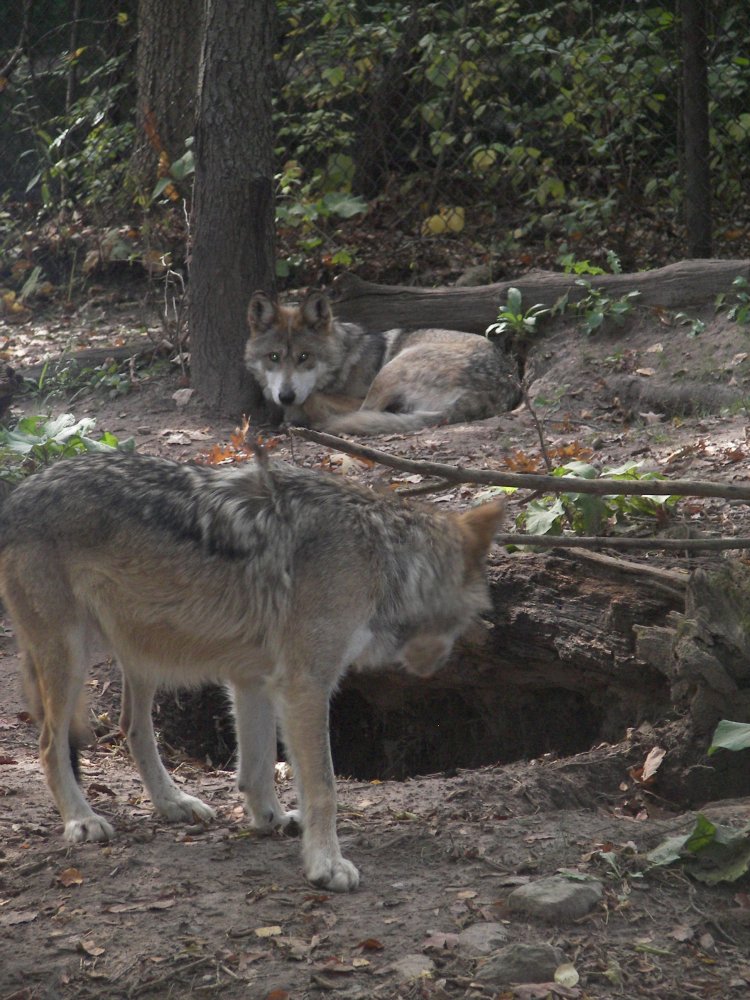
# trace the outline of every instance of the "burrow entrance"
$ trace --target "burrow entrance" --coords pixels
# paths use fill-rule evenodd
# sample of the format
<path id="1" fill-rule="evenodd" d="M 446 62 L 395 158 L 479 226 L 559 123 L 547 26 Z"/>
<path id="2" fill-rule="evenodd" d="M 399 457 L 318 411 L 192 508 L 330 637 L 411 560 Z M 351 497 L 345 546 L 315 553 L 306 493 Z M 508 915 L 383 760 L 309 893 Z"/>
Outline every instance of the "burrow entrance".
<path id="1" fill-rule="evenodd" d="M 392 686 L 378 685 L 377 703 L 356 687 L 347 684 L 334 697 L 331 710 L 331 743 L 336 774 L 362 780 L 405 778 L 533 758 L 549 753 L 567 756 L 588 750 L 602 736 L 602 711 L 579 693 L 554 688 L 513 694 L 475 688 L 432 688 L 416 682 Z M 227 695 L 217 687 L 163 698 L 155 719 L 166 743 L 220 767 L 232 767 L 235 741 Z"/>

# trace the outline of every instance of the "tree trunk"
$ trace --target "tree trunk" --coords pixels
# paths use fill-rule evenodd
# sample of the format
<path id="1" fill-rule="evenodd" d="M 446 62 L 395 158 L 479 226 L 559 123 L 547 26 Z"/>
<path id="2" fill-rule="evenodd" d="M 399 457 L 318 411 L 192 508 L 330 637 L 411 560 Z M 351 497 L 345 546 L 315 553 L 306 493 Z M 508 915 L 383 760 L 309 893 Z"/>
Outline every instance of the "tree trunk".
<path id="1" fill-rule="evenodd" d="M 189 304 L 192 379 L 195 389 L 221 413 L 237 416 L 246 411 L 257 415 L 261 402 L 260 391 L 244 368 L 243 355 L 247 335 L 246 310 L 251 293 L 258 288 L 274 294 L 275 229 L 273 187 L 273 138 L 271 109 L 274 3 L 264 0 L 232 5 L 228 0 L 207 0 L 198 90 L 195 141 L 196 160 Z"/>
<path id="2" fill-rule="evenodd" d="M 139 0 L 138 11 L 139 36 L 136 65 L 137 91 L 136 121 L 137 137 L 133 160 L 133 169 L 146 191 L 152 191 L 156 182 L 158 157 L 165 152 L 170 163 L 185 153 L 185 140 L 194 134 L 195 101 L 202 30 L 203 0 Z"/>
<path id="3" fill-rule="evenodd" d="M 683 115 L 685 190 L 685 218 L 688 242 L 688 254 L 691 258 L 710 257 L 712 248 L 712 224 L 709 127 L 709 95 L 706 54 L 706 0 L 681 0 L 683 77 Z"/>

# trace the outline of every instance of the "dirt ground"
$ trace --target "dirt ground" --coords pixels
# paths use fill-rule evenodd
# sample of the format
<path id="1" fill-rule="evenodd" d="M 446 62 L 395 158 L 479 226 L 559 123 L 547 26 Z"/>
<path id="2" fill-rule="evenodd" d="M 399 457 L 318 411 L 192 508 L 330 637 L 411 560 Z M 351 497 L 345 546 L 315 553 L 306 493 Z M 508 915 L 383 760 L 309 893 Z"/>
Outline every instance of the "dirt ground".
<path id="1" fill-rule="evenodd" d="M 637 809 L 628 807 L 629 768 L 641 764 L 653 744 L 648 732 L 623 732 L 621 742 L 564 760 L 546 758 L 393 782 L 339 780 L 339 831 L 344 851 L 361 869 L 362 887 L 348 897 L 322 893 L 305 884 L 295 839 L 259 838 L 247 832 L 232 774 L 165 746 L 163 750 L 177 781 L 212 803 L 219 817 L 212 826 L 171 826 L 154 819 L 116 725 L 119 678 L 111 664 L 98 667 L 88 687 L 102 739 L 83 754 L 82 782 L 87 795 L 118 831 L 113 843 L 67 846 L 38 764 L 35 728 L 23 710 L 11 623 L 0 620 L 0 1000 L 216 996 L 272 1000 L 300 1000 L 321 996 L 418 1000 L 560 997 L 673 1000 L 741 997 L 750 989 L 750 899 L 746 880 L 710 886 L 693 880 L 679 867 L 644 871 L 643 854 L 670 834 L 689 831 L 695 817 L 644 793 Z M 634 458 L 681 478 L 746 480 L 748 448 L 745 408 L 680 416 L 658 411 L 658 401 L 624 403 L 606 383 L 607 369 L 648 382 L 664 364 L 663 331 L 645 320 L 624 345 L 564 354 L 564 332 L 539 366 L 547 394 L 558 389 L 554 408 L 544 412 L 550 446 L 562 448 L 574 440 L 605 466 Z M 49 409 L 96 415 L 98 430 L 136 438 L 138 449 L 187 460 L 230 438 L 235 422 L 214 417 L 194 398 L 180 408 L 172 396 L 183 384 L 179 371 L 140 378 L 126 396 L 83 395 L 72 406 L 54 397 Z M 404 455 L 504 468 L 539 451 L 531 416 L 524 408 L 475 425 L 427 430 L 408 439 L 380 439 L 375 445 Z M 553 944 L 577 974 L 556 984 L 508 984 L 481 977 L 493 953 L 478 954 L 459 934 L 475 924 L 500 924 L 508 943 Z M 603 898 L 587 916 L 549 923 L 511 911 L 507 898 L 515 887 L 561 870 L 594 876 L 603 883 Z M 401 477 L 389 470 L 367 469 L 311 443 L 280 441 L 277 454 L 388 484 Z M 5 330 L 6 350 L 30 365 L 71 330 L 49 324 Z M 717 500 L 686 503 L 681 516 L 730 533 L 744 529 L 744 509 Z M 76 339 L 87 345 L 116 336 L 131 323 L 102 307 Z M 739 827 L 750 820 L 750 802 L 714 802 L 703 811 L 713 820 Z M 746 363 L 741 341 L 729 338 L 714 367 L 730 366 L 733 379 Z M 290 778 L 282 766 L 278 774 L 282 800 L 291 801 Z M 444 493 L 438 502 L 465 503 L 471 490 Z M 677 354 L 694 347 L 671 332 Z M 39 413 L 40 401 L 24 399 L 19 408 Z M 556 351 L 567 375 L 554 375 L 552 361 Z"/>

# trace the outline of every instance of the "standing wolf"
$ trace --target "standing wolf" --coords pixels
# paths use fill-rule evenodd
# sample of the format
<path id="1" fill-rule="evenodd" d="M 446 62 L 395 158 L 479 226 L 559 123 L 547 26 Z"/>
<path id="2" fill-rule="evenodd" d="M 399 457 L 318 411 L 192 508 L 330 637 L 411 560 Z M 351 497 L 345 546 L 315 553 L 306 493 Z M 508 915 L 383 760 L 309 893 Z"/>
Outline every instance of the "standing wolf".
<path id="1" fill-rule="evenodd" d="M 393 330 L 371 335 L 356 325 L 334 321 L 327 295 L 317 290 L 308 293 L 297 308 L 282 307 L 260 291 L 253 294 L 247 314 L 251 333 L 245 351 L 245 363 L 259 383 L 266 397 L 284 410 L 285 422 L 305 424 L 334 433 L 367 434 L 410 431 L 436 423 L 453 423 L 486 418 L 512 405 L 515 394 L 508 361 L 485 337 L 453 330 L 427 329 L 410 332 Z"/>
<path id="2" fill-rule="evenodd" d="M 69 746 L 87 738 L 82 688 L 93 648 L 103 645 L 117 658 L 123 674 L 122 729 L 156 812 L 170 820 L 209 819 L 214 811 L 173 784 L 158 755 L 150 713 L 157 685 L 187 686 L 209 681 L 226 681 L 232 692 L 239 754 L 238 781 L 255 828 L 265 833 L 300 820 L 305 875 L 314 884 L 342 892 L 358 885 L 358 870 L 341 855 L 336 833 L 336 797 L 328 734 L 328 707 L 331 694 L 346 668 L 399 663 L 414 674 L 429 675 L 446 659 L 457 635 L 489 601 L 484 568 L 487 550 L 503 516 L 502 502 L 489 503 L 462 513 L 440 513 L 411 508 L 340 479 L 279 463 L 220 469 L 184 465 L 152 456 L 91 455 L 64 461 L 28 479 L 4 502 L 0 530 L 0 591 L 15 625 L 29 705 L 41 726 L 40 755 L 48 783 L 63 818 L 65 837 L 72 842 L 109 839 L 114 831 L 106 819 L 92 811 L 74 777 Z M 277 720 L 294 769 L 300 811 L 285 813 L 274 790 Z"/>

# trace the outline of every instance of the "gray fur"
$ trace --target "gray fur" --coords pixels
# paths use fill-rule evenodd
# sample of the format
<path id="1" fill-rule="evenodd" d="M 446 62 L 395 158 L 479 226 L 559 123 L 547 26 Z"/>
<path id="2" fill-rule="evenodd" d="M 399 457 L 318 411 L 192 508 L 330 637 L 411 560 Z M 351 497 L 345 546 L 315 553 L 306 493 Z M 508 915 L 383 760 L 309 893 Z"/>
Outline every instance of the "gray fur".
<path id="1" fill-rule="evenodd" d="M 0 591 L 15 624 L 30 702 L 41 723 L 41 759 L 70 841 L 106 839 L 114 835 L 110 823 L 92 811 L 73 777 L 68 751 L 76 699 L 83 685 L 93 638 L 117 657 L 123 672 L 122 729 L 156 810 L 168 819 L 211 819 L 213 810 L 175 785 L 157 755 L 150 710 L 157 685 L 186 686 L 208 681 L 225 681 L 232 689 L 239 743 L 239 785 L 256 828 L 264 833 L 302 818 L 304 871 L 313 883 L 338 891 L 356 887 L 357 869 L 342 857 L 335 832 L 335 793 L 327 734 L 329 696 L 348 667 L 369 668 L 394 662 L 419 675 L 433 672 L 447 656 L 457 635 L 488 602 L 483 559 L 502 514 L 502 504 L 489 504 L 461 515 L 411 508 L 339 478 L 277 462 L 211 469 L 142 455 L 87 455 L 62 462 L 24 482 L 6 501 L 0 513 Z M 293 762 L 301 800 L 301 813 L 284 811 L 272 785 L 277 716 Z"/>

